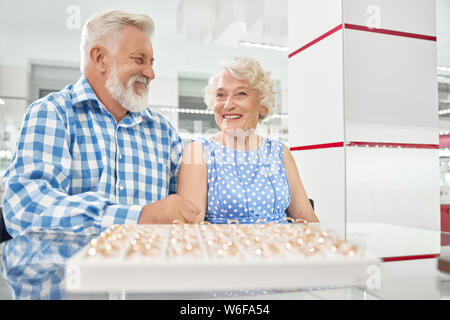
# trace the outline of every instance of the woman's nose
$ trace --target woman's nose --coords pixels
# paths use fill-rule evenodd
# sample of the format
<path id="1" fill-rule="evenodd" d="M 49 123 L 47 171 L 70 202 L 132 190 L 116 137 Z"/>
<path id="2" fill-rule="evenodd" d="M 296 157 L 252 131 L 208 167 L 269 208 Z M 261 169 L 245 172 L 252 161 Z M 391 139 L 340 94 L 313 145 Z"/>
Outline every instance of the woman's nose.
<path id="1" fill-rule="evenodd" d="M 233 98 L 232 96 L 228 96 L 226 102 L 225 100 L 224 109 L 232 109 L 234 107 L 234 103 Z"/>

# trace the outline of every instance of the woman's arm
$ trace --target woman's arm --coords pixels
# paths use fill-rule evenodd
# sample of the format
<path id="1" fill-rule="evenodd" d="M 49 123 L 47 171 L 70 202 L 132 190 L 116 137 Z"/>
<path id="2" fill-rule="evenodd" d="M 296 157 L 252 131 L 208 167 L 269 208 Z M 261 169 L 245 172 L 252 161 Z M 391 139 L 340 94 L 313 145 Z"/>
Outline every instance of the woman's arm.
<path id="1" fill-rule="evenodd" d="M 289 184 L 290 188 L 290 204 L 287 210 L 287 212 L 292 218 L 297 219 L 301 219 L 306 220 L 309 222 L 320 222 L 314 212 L 302 183 L 295 161 L 289 149 L 284 144 L 284 163 Z"/>
<path id="2" fill-rule="evenodd" d="M 197 217 L 194 223 L 198 223 L 204 221 L 207 203 L 207 171 L 203 148 L 199 142 L 192 142 L 184 150 L 179 172 L 177 194 L 190 201 L 200 208 L 200 213 Z"/>

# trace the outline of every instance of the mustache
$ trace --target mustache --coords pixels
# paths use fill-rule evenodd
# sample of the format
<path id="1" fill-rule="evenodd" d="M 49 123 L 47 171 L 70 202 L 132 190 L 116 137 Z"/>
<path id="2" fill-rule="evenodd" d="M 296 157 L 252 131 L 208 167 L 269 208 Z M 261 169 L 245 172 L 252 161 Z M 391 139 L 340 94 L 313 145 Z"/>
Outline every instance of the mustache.
<path id="1" fill-rule="evenodd" d="M 149 82 L 150 84 L 150 80 L 149 78 L 137 75 L 135 75 L 131 77 L 129 81 L 129 86 L 134 83 L 137 82 L 142 84 L 146 87 L 144 88 L 148 88 Z"/>

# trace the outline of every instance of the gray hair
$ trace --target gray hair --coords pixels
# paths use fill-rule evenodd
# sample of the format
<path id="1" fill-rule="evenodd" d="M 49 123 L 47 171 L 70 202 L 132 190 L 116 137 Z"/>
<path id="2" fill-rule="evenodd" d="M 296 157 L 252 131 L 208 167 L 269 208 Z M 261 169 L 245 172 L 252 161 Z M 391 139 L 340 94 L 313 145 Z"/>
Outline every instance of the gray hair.
<path id="1" fill-rule="evenodd" d="M 116 10 L 113 10 L 97 14 L 88 19 L 84 25 L 82 30 L 80 48 L 81 57 L 80 64 L 80 70 L 83 74 L 90 60 L 90 50 L 96 45 L 103 45 L 109 50 L 116 50 L 112 47 L 111 38 L 116 37 L 123 27 L 129 25 L 134 26 L 144 33 L 149 37 L 153 36 L 154 28 L 154 22 L 150 17 L 144 14 L 137 14 Z"/>
<path id="2" fill-rule="evenodd" d="M 268 112 L 267 117 L 274 113 L 275 105 L 275 95 L 274 82 L 270 77 L 271 73 L 268 71 L 264 71 L 256 59 L 249 57 L 237 57 L 232 60 L 228 61 L 222 63 L 220 70 L 211 76 L 207 86 L 205 89 L 204 102 L 209 108 L 213 107 L 216 95 L 217 86 L 220 76 L 227 71 L 235 78 L 241 80 L 246 80 L 251 88 L 257 90 L 260 96 L 260 102 L 262 106 L 267 108 Z"/>

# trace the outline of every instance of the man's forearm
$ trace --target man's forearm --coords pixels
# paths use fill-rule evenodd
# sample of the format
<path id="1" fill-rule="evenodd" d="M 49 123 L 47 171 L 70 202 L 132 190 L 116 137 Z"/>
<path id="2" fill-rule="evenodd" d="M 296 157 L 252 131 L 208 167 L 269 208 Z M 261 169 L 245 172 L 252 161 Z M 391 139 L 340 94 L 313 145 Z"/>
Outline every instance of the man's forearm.
<path id="1" fill-rule="evenodd" d="M 102 229 L 107 228 L 114 224 L 137 224 L 143 206 L 137 205 L 122 205 L 114 203 L 103 196 L 94 192 L 87 192 L 69 196 L 69 195 L 56 188 L 51 188 L 42 180 L 31 180 L 25 181 L 16 177 L 8 179 L 3 205 L 5 222 L 13 236 L 31 230 L 43 230 L 41 229 L 62 230 L 69 232 L 90 234 L 97 233 Z"/>

